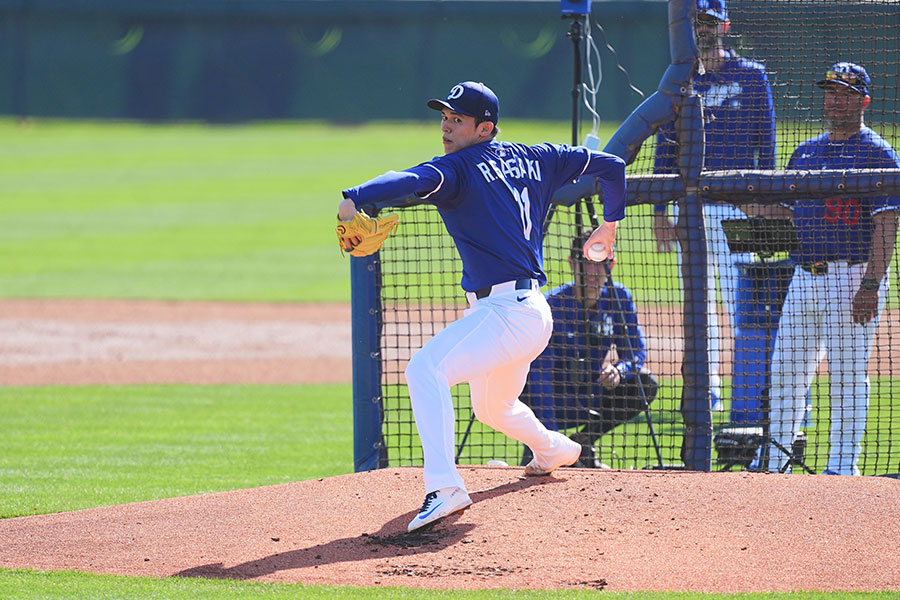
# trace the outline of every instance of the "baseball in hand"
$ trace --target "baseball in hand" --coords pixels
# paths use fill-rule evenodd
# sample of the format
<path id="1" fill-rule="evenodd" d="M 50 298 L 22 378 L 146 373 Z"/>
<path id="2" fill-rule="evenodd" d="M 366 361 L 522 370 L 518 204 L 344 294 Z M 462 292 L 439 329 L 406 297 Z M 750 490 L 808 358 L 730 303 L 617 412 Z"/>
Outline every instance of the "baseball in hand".
<path id="1" fill-rule="evenodd" d="M 608 252 L 606 246 L 602 243 L 597 242 L 591 245 L 588 249 L 587 255 L 589 259 L 596 262 L 600 262 L 606 260 L 608 256 Z"/>

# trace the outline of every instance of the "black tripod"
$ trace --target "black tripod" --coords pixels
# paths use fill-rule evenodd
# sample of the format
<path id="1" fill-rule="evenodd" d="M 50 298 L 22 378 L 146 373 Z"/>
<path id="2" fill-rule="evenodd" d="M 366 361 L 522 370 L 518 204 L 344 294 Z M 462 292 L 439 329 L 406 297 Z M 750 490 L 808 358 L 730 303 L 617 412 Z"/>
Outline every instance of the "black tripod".
<path id="1" fill-rule="evenodd" d="M 725 428 L 716 436 L 716 444 L 720 459 L 727 469 L 739 464 L 748 469 L 759 449 L 759 469 L 765 471 L 769 462 L 770 446 L 774 447 L 789 458 L 778 471 L 784 474 L 791 465 L 797 465 L 812 475 L 814 471 L 804 463 L 806 439 L 802 431 L 789 450 L 770 436 L 770 401 L 769 394 L 771 374 L 771 360 L 767 349 L 765 354 L 764 382 L 760 394 L 761 427 Z M 721 222 L 731 253 L 756 253 L 764 268 L 768 259 L 778 252 L 790 252 L 796 250 L 798 242 L 792 221 L 788 219 L 768 219 L 756 217 L 748 219 L 726 219 Z M 772 333 L 772 306 L 766 297 L 765 339 L 767 345 Z"/>

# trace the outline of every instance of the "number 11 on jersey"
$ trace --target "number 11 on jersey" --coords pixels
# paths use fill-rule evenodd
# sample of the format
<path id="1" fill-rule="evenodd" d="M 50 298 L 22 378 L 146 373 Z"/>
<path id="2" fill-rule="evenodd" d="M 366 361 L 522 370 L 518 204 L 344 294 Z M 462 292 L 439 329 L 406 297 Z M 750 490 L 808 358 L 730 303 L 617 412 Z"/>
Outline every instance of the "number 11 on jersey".
<path id="1" fill-rule="evenodd" d="M 532 230 L 532 224 L 530 214 L 530 203 L 528 191 L 528 188 L 523 188 L 521 191 L 514 187 L 510 186 L 512 192 L 519 207 L 520 215 L 522 222 L 524 236 L 526 240 L 530 239 L 530 235 Z"/>

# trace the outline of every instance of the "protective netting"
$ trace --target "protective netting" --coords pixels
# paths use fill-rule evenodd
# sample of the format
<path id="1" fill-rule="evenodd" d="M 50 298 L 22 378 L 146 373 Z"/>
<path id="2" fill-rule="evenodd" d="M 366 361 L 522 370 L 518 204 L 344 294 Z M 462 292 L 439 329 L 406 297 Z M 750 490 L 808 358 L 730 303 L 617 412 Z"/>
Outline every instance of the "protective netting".
<path id="1" fill-rule="evenodd" d="M 708 327 L 709 401 L 715 439 L 709 443 L 713 469 L 741 468 L 873 474 L 900 472 L 900 410 L 892 407 L 900 389 L 893 367 L 900 356 L 896 268 L 890 269 L 875 297 L 882 299 L 877 320 L 855 314 L 865 312 L 857 299 L 873 255 L 892 260 L 899 191 L 890 185 L 847 195 L 840 186 L 812 195 L 747 194 L 783 172 L 899 168 L 889 147 L 898 144 L 900 14 L 896 2 L 776 1 L 747 0 L 728 3 L 728 25 L 701 22 L 696 26 L 702 66 L 692 83 L 703 105 L 704 171 L 743 172 L 745 212 L 719 197 L 704 199 L 708 256 Z M 681 378 L 686 337 L 698 334 L 685 326 L 680 248 L 665 241 L 665 222 L 652 194 L 632 196 L 627 218 L 620 226 L 612 286 L 595 286 L 578 261 L 569 261 L 573 237 L 592 226 L 601 208 L 599 198 L 555 209 L 545 240 L 546 294 L 560 296 L 551 348 L 535 364 L 522 397 L 540 417 L 586 444 L 584 463 L 628 469 L 680 465 L 684 431 Z M 434 209 L 419 205 L 400 210 L 402 226 L 381 252 L 382 465 L 421 465 L 421 453 L 402 373 L 408 358 L 438 330 L 461 315 L 467 304 L 458 284 L 462 267 Z M 452 389 L 457 418 L 458 462 L 480 464 L 496 459 L 518 465 L 526 449 L 473 420 L 466 385 Z M 663 125 L 644 145 L 627 172 L 633 178 L 654 173 L 677 174 L 691 137 L 684 120 Z M 623 368 L 618 391 L 596 383 L 606 363 Z M 844 138 L 838 133 L 851 129 L 854 116 L 870 128 Z M 671 193 L 665 215 L 676 218 L 680 199 Z M 769 216 L 767 224 L 747 220 L 747 213 Z M 578 301 L 599 294 L 598 309 Z M 718 8 L 722 2 L 700 0 L 700 6 Z"/>
<path id="2" fill-rule="evenodd" d="M 614 429 L 597 436 L 598 462 L 616 468 L 640 468 L 679 464 L 682 428 L 679 411 L 681 350 L 681 303 L 673 257 L 662 257 L 667 264 L 666 274 L 637 258 L 650 248 L 649 207 L 643 207 L 644 217 L 635 216 L 622 226 L 612 276 L 614 282 L 630 290 L 636 302 L 626 298 L 621 307 L 608 299 L 590 317 L 573 310 L 554 312 L 555 332 L 575 331 L 580 338 L 562 350 L 560 359 L 546 364 L 535 363 L 522 397 L 544 421 L 549 414 L 541 409 L 541 398 L 534 388 L 548 379 L 554 390 L 550 395 L 569 405 L 556 426 L 570 434 Z M 422 457 L 403 374 L 408 358 L 434 334 L 461 315 L 467 304 L 459 286 L 462 264 L 433 207 L 419 206 L 400 210 L 402 226 L 381 251 L 381 344 L 384 465 L 420 465 Z M 556 207 L 545 238 L 545 270 L 549 279 L 545 291 L 563 288 L 572 283 L 578 264 L 569 260 L 576 233 L 592 229 L 592 217 L 603 207 L 590 199 L 576 207 Z M 460 464 L 481 464 L 494 459 L 518 465 L 525 453 L 523 446 L 473 420 L 466 384 L 451 388 L 457 417 L 457 453 Z M 644 411 L 638 383 L 632 379 L 627 401 L 610 400 L 612 394 L 593 381 L 593 374 L 607 359 L 629 361 L 628 343 L 633 341 L 636 354 L 645 346 L 644 368 L 653 374 L 643 385 L 650 410 Z M 642 340 L 635 340 L 633 331 L 623 336 L 623 325 L 636 309 Z M 574 289 L 579 293 L 602 293 L 597 282 L 584 279 L 588 283 Z M 580 340 L 587 340 L 595 346 L 585 352 Z M 624 377 L 617 394 L 629 388 Z"/>

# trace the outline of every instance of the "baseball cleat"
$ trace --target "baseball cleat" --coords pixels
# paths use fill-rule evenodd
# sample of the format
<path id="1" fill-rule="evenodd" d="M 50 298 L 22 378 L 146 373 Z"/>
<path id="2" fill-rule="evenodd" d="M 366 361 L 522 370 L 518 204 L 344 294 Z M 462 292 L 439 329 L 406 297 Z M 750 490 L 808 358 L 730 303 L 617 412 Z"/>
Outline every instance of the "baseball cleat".
<path id="1" fill-rule="evenodd" d="M 408 525 L 408 533 L 416 530 L 451 514 L 465 509 L 472 504 L 472 500 L 464 489 L 457 487 L 446 487 L 426 494 L 424 502 L 417 515 Z"/>
<path id="2" fill-rule="evenodd" d="M 540 476 L 548 474 L 560 467 L 565 466 L 572 465 L 578 461 L 581 455 L 582 445 L 557 432 L 550 432 L 558 437 L 557 444 L 558 457 L 547 465 L 538 461 L 537 457 L 533 458 L 526 466 L 524 472 L 525 476 Z"/>

